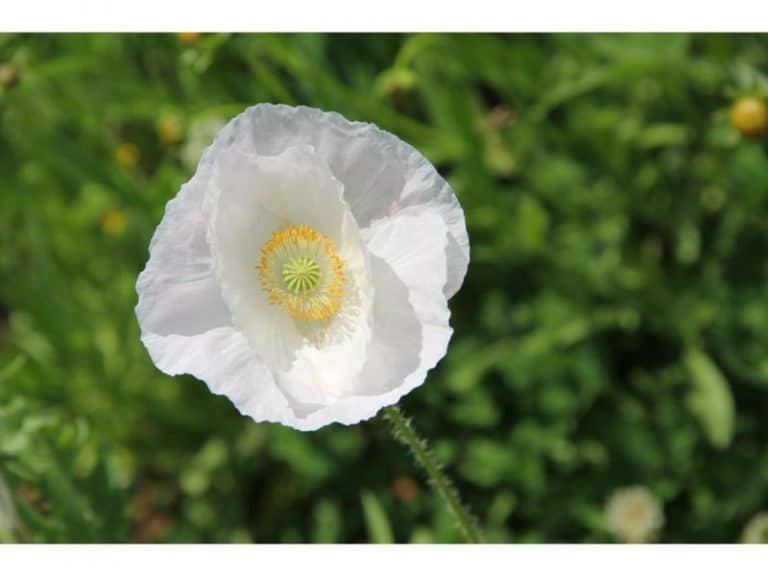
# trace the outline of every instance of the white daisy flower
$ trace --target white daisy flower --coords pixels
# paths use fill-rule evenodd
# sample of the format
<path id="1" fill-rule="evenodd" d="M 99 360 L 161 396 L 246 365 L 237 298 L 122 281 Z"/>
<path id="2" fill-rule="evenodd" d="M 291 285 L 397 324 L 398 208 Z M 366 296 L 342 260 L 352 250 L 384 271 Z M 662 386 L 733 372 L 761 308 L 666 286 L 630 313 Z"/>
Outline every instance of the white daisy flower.
<path id="1" fill-rule="evenodd" d="M 643 543 L 652 541 L 657 537 L 664 523 L 664 516 L 661 503 L 649 489 L 643 486 L 633 486 L 617 489 L 610 497 L 605 508 L 605 520 L 608 530 L 620 541 L 630 543 Z"/>
<path id="2" fill-rule="evenodd" d="M 212 392 L 228 396 L 240 412 L 256 420 L 277 422 L 307 431 L 335 422 L 351 424 L 370 417 L 422 383 L 428 371 L 444 356 L 451 334 L 447 301 L 460 287 L 469 263 L 469 243 L 462 209 L 450 187 L 420 153 L 400 139 L 369 124 L 348 121 L 339 115 L 309 108 L 262 104 L 252 107 L 227 124 L 205 152 L 194 176 L 169 203 L 151 242 L 149 261 L 136 282 L 139 299 L 136 311 L 143 341 L 157 367 L 169 375 L 189 373 L 206 382 Z"/>

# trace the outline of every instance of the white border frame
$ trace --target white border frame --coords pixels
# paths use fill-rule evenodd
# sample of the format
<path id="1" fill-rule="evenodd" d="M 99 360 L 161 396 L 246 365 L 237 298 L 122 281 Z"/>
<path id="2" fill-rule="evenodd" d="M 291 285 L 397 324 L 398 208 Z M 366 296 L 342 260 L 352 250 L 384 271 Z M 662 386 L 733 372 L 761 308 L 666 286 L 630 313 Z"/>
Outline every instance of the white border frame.
<path id="1" fill-rule="evenodd" d="M 646 576 L 657 574 L 691 574 L 709 576 L 764 574 L 768 563 L 768 546 L 762 545 L 417 545 L 352 545 L 346 546 L 312 545 L 140 545 L 50 546 L 0 545 L 0 564 L 4 575 L 48 573 L 87 575 L 134 576 L 138 574 L 182 574 L 186 576 L 221 574 L 330 574 L 334 576 L 378 576 L 436 574 L 440 576 L 481 574 L 535 575 Z"/>
<path id="2" fill-rule="evenodd" d="M 554 32 L 577 31 L 693 31 L 756 32 L 768 30 L 768 3 L 763 0 L 731 0 L 727 2 L 682 0 L 531 0 L 478 0 L 450 3 L 434 0 L 383 0 L 379 3 L 357 0 L 280 0 L 268 2 L 263 0 L 125 0 L 118 2 L 107 0 L 24 0 L 19 2 L 6 1 L 0 11 L 0 31 L 148 31 L 157 32 L 180 31 L 232 31 L 339 32 L 362 31 L 391 32 L 403 31 Z"/>

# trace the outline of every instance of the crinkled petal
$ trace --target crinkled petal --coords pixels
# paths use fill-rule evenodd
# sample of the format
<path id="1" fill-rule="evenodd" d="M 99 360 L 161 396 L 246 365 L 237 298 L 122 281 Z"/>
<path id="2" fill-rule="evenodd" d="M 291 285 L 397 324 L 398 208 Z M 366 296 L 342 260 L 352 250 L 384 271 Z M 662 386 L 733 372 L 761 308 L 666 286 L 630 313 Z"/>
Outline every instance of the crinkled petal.
<path id="1" fill-rule="evenodd" d="M 275 384 L 272 374 L 253 351 L 242 333 L 231 327 L 222 327 L 193 336 L 172 335 L 163 337 L 153 334 L 146 334 L 143 339 L 156 366 L 168 375 L 191 374 L 205 382 L 213 393 L 227 396 L 241 412 L 259 421 L 263 420 L 281 422 L 295 418 L 290 402 Z"/>
<path id="2" fill-rule="evenodd" d="M 355 385 L 354 395 L 341 398 L 329 405 L 320 407 L 299 419 L 292 425 L 303 430 L 312 430 L 335 421 L 349 425 L 371 417 L 384 407 L 395 403 L 404 395 L 423 383 L 429 370 L 445 355 L 452 331 L 448 323 L 450 315 L 444 290 L 446 249 L 448 232 L 443 220 L 432 212 L 426 211 L 422 213 L 411 213 L 379 223 L 367 233 L 365 240 L 370 251 L 371 274 L 376 288 L 373 309 L 373 334 L 366 353 L 366 362 Z M 422 232 L 419 236 L 404 236 L 401 231 L 412 228 L 417 222 Z"/>
<path id="3" fill-rule="evenodd" d="M 231 324 L 230 312 L 223 300 L 206 239 L 206 227 L 201 208 L 203 199 L 204 187 L 198 180 L 193 180 L 182 188 L 178 195 L 168 203 L 165 214 L 150 243 L 150 259 L 137 281 L 139 300 L 136 311 L 142 330 L 160 335 L 192 335 Z"/>
<path id="4" fill-rule="evenodd" d="M 206 241 L 206 227 L 202 207 L 210 166 L 204 162 L 195 177 L 168 203 L 165 214 L 150 243 L 150 257 L 137 282 L 138 302 L 136 309 L 142 340 L 156 366 L 169 375 L 188 373 L 206 382 L 212 392 L 227 395 L 240 409 L 258 420 L 282 421 L 295 417 L 287 399 L 275 384 L 273 377 L 239 331 L 233 326 L 230 313 L 222 297 L 211 254 Z"/>
<path id="5" fill-rule="evenodd" d="M 289 147 L 275 156 L 260 156 L 241 149 L 232 149 L 218 160 L 214 171 L 215 182 L 204 204 L 209 226 L 208 236 L 224 298 L 232 313 L 235 324 L 241 328 L 256 352 L 273 372 L 278 385 L 295 404 L 295 409 L 301 413 L 327 403 L 347 391 L 354 382 L 364 360 L 365 346 L 370 336 L 368 303 L 371 298 L 371 285 L 365 256 L 357 225 L 344 200 L 343 187 L 333 176 L 326 164 L 308 146 Z M 357 290 L 361 304 L 358 318 L 346 328 L 344 342 L 319 347 L 306 338 L 299 321 L 294 320 L 284 309 L 270 302 L 259 282 L 258 266 L 261 248 L 273 233 L 288 225 L 305 224 L 332 239 L 345 265 L 351 288 Z M 327 330 L 333 332 L 338 328 L 332 324 Z M 342 322 L 341 317 L 332 322 Z"/>
<path id="6" fill-rule="evenodd" d="M 386 261 L 409 290 L 409 298 L 422 322 L 433 325 L 448 326 L 450 315 L 444 290 L 447 279 L 445 266 L 440 266 L 447 259 L 446 250 L 450 236 L 444 221 L 433 211 L 419 207 L 402 210 L 398 215 L 386 219 L 378 220 L 362 232 L 364 241 L 369 252 Z"/>
<path id="7" fill-rule="evenodd" d="M 378 219 L 389 218 L 407 209 L 418 207 L 431 211 L 440 216 L 448 229 L 445 294 L 449 298 L 460 288 L 467 270 L 469 259 L 469 243 L 463 211 L 450 187 L 429 162 L 417 150 L 394 135 L 367 123 L 351 122 L 338 114 L 301 106 L 291 107 L 282 105 L 260 104 L 248 109 L 231 122 L 224 130 L 220 139 L 222 145 L 239 146 L 263 155 L 276 155 L 292 145 L 312 145 L 319 156 L 329 165 L 336 178 L 344 184 L 344 195 L 360 228 L 365 228 Z"/>

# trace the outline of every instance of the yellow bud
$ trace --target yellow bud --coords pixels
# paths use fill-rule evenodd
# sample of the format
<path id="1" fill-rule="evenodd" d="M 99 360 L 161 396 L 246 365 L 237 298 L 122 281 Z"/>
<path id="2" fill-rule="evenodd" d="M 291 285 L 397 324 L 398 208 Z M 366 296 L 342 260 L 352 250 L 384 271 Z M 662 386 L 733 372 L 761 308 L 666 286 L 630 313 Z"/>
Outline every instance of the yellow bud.
<path id="1" fill-rule="evenodd" d="M 114 237 L 118 237 L 124 232 L 127 225 L 127 217 L 123 211 L 114 209 L 105 213 L 101 221 L 101 228 L 104 234 Z"/>
<path id="2" fill-rule="evenodd" d="M 139 162 L 140 152 L 137 146 L 131 143 L 123 143 L 116 148 L 114 152 L 115 159 L 119 165 L 126 167 L 133 167 Z"/>
<path id="3" fill-rule="evenodd" d="M 179 143 L 182 137 L 182 126 L 180 118 L 174 114 L 169 114 L 158 119 L 156 123 L 156 130 L 161 140 L 165 143 L 171 145 Z"/>
<path id="4" fill-rule="evenodd" d="M 731 108 L 730 117 L 731 123 L 743 136 L 759 136 L 763 134 L 768 127 L 768 107 L 764 101 L 757 97 L 743 97 L 736 101 Z"/>
<path id="5" fill-rule="evenodd" d="M 193 32 L 181 32 L 176 34 L 178 40 L 183 44 L 191 45 L 195 43 L 199 40 L 202 35 L 201 33 Z"/>

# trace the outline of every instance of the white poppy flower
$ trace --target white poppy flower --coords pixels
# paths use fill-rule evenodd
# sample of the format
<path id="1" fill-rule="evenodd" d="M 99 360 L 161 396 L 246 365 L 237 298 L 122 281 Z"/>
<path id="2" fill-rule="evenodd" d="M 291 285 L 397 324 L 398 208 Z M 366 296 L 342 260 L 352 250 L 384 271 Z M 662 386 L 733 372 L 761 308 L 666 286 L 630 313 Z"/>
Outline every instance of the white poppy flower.
<path id="1" fill-rule="evenodd" d="M 169 204 L 150 244 L 150 259 L 137 281 L 139 300 L 136 309 L 142 340 L 159 370 L 171 375 L 189 373 L 206 382 L 213 393 L 227 395 L 240 411 L 257 421 L 279 422 L 305 431 L 335 422 L 351 424 L 370 417 L 424 382 L 427 372 L 444 356 L 451 334 L 447 301 L 460 287 L 469 262 L 469 243 L 462 209 L 450 187 L 421 154 L 400 139 L 369 124 L 348 121 L 339 115 L 310 108 L 261 104 L 247 110 L 226 125 L 203 155 L 196 173 Z"/>

